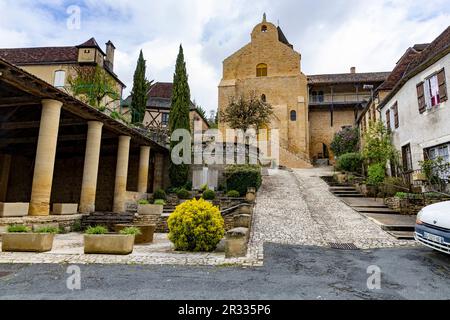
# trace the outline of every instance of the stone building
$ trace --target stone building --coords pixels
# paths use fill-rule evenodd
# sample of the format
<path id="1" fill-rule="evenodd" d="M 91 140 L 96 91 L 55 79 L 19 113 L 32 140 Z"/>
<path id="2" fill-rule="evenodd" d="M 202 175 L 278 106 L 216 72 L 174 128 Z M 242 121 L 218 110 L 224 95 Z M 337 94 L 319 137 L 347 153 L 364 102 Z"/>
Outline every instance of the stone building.
<path id="1" fill-rule="evenodd" d="M 114 82 L 119 96 L 122 96 L 122 91 L 126 86 L 118 77 L 114 72 L 114 58 L 115 46 L 110 40 L 106 44 L 106 54 L 100 47 L 95 39 L 92 38 L 87 41 L 79 45 L 74 46 L 56 47 L 40 47 L 26 48 L 0 49 L 0 57 L 25 70 L 61 90 L 71 94 L 72 91 L 68 82 L 69 77 L 75 77 L 77 73 L 76 67 L 92 67 L 99 66 L 104 69 Z M 107 97 L 103 101 L 103 105 L 108 105 L 109 112 L 118 111 L 120 104 L 120 100 L 114 101 Z"/>
<path id="2" fill-rule="evenodd" d="M 390 73 L 357 73 L 354 68 L 347 74 L 304 75 L 301 68 L 301 56 L 288 41 L 281 28 L 267 21 L 264 14 L 263 21 L 254 27 L 251 36 L 251 42 L 223 61 L 223 77 L 219 86 L 219 113 L 227 107 L 231 98 L 254 92 L 274 107 L 274 116 L 268 130 L 278 129 L 280 134 L 280 164 L 288 167 L 297 168 L 310 167 L 313 162 L 327 162 L 334 159 L 330 146 L 334 134 L 346 126 L 354 126 L 363 106 L 370 98 L 374 88 L 378 87 Z M 227 124 L 219 121 L 221 131 L 227 130 Z"/>
<path id="3" fill-rule="evenodd" d="M 171 108 L 173 87 L 173 83 L 157 82 L 151 86 L 148 92 L 147 108 L 144 119 L 143 124 L 146 128 L 155 129 L 159 128 L 168 130 L 169 116 Z M 191 104 L 190 118 L 192 131 L 194 128 L 194 123 L 198 122 L 203 131 L 209 130 L 209 125 L 207 120 L 197 109 L 194 103 Z M 122 112 L 126 117 L 131 118 L 130 110 L 129 109 L 133 98 L 129 95 L 121 104 Z"/>
<path id="4" fill-rule="evenodd" d="M 71 213 L 78 211 L 83 214 L 100 211 L 121 213 L 125 211 L 127 202 L 147 197 L 154 189 L 167 187 L 167 176 L 168 150 L 145 135 L 127 126 L 94 108 L 78 100 L 41 79 L 0 58 L 0 217 L 21 216 L 38 216 L 44 218 L 66 206 Z"/>

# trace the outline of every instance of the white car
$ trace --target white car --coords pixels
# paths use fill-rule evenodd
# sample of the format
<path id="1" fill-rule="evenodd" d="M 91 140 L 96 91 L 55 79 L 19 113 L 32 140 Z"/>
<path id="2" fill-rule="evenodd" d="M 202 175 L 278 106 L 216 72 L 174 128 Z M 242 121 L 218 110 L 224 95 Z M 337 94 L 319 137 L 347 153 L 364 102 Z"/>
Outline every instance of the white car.
<path id="1" fill-rule="evenodd" d="M 420 243 L 435 250 L 448 254 L 450 254 L 450 201 L 448 202 L 444 202 L 431 205 L 421 210 L 417 217 L 415 235 L 415 239 Z"/>

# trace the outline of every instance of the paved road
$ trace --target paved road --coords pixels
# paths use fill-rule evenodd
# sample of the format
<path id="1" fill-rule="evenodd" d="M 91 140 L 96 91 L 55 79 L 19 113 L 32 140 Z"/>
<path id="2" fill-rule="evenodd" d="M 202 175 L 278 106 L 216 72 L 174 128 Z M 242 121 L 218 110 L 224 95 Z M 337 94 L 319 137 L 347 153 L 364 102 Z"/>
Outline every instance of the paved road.
<path id="1" fill-rule="evenodd" d="M 183 267 L 157 266 L 95 265 L 81 266 L 82 290 L 72 292 L 66 288 L 66 265 L 0 265 L 0 299 L 390 299 L 450 299 L 450 257 L 422 248 L 378 249 L 371 251 L 342 251 L 325 248 L 267 244 L 265 248 L 265 266 L 260 268 L 225 267 Z M 382 269 L 381 290 L 372 291 L 367 289 L 367 267 L 375 265 Z"/>

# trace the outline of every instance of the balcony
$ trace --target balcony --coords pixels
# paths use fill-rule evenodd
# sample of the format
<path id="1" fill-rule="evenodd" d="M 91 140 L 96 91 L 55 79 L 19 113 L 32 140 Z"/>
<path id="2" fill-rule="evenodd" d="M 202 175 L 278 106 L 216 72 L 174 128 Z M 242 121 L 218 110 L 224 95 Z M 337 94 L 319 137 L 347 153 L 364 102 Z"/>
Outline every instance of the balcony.
<path id="1" fill-rule="evenodd" d="M 369 95 L 364 94 L 358 95 L 354 93 L 336 93 L 334 94 L 324 94 L 323 96 L 319 95 L 310 95 L 310 105 L 329 105 L 333 103 L 335 105 L 344 105 L 361 103 L 364 101 L 369 101 L 371 97 L 369 93 Z"/>

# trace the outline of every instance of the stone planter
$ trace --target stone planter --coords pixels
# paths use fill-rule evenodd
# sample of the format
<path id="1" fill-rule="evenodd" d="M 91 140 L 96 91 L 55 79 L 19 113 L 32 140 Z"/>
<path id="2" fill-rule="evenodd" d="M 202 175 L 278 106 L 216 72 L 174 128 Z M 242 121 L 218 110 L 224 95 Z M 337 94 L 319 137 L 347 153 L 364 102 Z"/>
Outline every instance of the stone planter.
<path id="1" fill-rule="evenodd" d="M 131 254 L 134 247 L 135 235 L 127 235 L 107 234 L 105 235 L 84 235 L 84 254 L 103 254 L 126 255 Z"/>
<path id="2" fill-rule="evenodd" d="M 247 254 L 247 247 L 249 232 L 249 228 L 236 228 L 231 230 L 226 233 L 225 248 L 225 254 L 226 258 L 230 258 L 245 257 Z"/>
<path id="3" fill-rule="evenodd" d="M 0 217 L 21 217 L 26 216 L 28 215 L 29 207 L 29 203 L 4 203 L 0 202 Z"/>
<path id="4" fill-rule="evenodd" d="M 162 215 L 164 206 L 162 205 L 149 204 L 147 205 L 138 205 L 138 214 L 141 215 L 158 215 L 158 216 Z"/>
<path id="5" fill-rule="evenodd" d="M 246 196 L 246 201 L 250 203 L 254 203 L 256 199 L 256 189 L 254 188 L 248 188 L 248 190 Z"/>
<path id="6" fill-rule="evenodd" d="M 140 229 L 141 233 L 141 235 L 136 235 L 135 238 L 135 244 L 143 244 L 152 243 L 154 239 L 154 234 L 156 229 L 156 225 L 144 224 L 135 224 L 129 225 L 123 224 L 119 224 L 115 226 L 115 231 L 118 232 L 128 227 L 136 227 Z"/>
<path id="7" fill-rule="evenodd" d="M 74 215 L 78 213 L 78 204 L 60 204 L 54 203 L 53 206 L 52 214 L 55 215 Z"/>
<path id="8" fill-rule="evenodd" d="M 53 246 L 54 234 L 50 234 L 26 233 L 5 233 L 2 237 L 2 252 L 37 252 L 39 253 L 51 251 Z"/>

